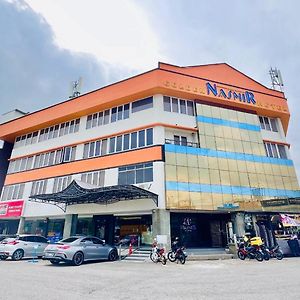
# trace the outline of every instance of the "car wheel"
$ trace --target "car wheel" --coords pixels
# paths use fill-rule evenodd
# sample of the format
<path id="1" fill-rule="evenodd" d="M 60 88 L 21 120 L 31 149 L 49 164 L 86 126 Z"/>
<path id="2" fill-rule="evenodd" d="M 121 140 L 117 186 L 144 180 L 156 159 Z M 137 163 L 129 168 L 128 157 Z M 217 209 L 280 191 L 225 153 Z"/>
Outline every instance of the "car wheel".
<path id="1" fill-rule="evenodd" d="M 60 261 L 54 260 L 50 260 L 50 263 L 54 265 L 59 265 Z"/>
<path id="2" fill-rule="evenodd" d="M 22 259 L 24 255 L 24 251 L 21 249 L 16 250 L 13 254 L 12 257 L 13 262 L 14 261 L 17 261 Z"/>
<path id="3" fill-rule="evenodd" d="M 116 250 L 112 250 L 109 254 L 108 256 L 108 260 L 110 261 L 114 261 L 118 258 L 118 254 Z"/>
<path id="4" fill-rule="evenodd" d="M 73 257 L 72 264 L 76 266 L 77 266 L 81 265 L 84 261 L 84 256 L 82 252 L 76 252 Z"/>

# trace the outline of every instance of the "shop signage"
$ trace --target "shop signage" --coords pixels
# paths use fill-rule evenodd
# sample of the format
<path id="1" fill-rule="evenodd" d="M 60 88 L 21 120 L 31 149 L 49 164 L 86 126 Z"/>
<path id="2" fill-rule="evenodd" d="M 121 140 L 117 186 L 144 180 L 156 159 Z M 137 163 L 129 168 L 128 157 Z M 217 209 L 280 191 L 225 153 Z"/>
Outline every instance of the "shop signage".
<path id="1" fill-rule="evenodd" d="M 289 205 L 289 203 L 288 199 L 273 199 L 271 200 L 267 200 L 261 201 L 261 205 L 264 207 L 279 206 Z"/>
<path id="2" fill-rule="evenodd" d="M 24 200 L 16 200 L 18 201 L 0 202 L 0 218 L 13 217 L 17 217 L 21 216 L 23 208 L 24 202 Z"/>
<path id="3" fill-rule="evenodd" d="M 235 90 L 224 89 L 222 88 L 218 88 L 216 84 L 213 84 L 213 85 L 209 82 L 206 83 L 207 91 L 207 95 L 210 95 L 211 93 L 215 96 L 220 98 L 236 100 L 247 103 L 256 105 L 256 101 L 252 92 L 246 91 L 243 93 L 239 92 Z"/>
<path id="4" fill-rule="evenodd" d="M 239 208 L 239 204 L 233 203 L 227 203 L 223 204 L 224 205 L 218 207 L 218 209 L 237 209 Z"/>

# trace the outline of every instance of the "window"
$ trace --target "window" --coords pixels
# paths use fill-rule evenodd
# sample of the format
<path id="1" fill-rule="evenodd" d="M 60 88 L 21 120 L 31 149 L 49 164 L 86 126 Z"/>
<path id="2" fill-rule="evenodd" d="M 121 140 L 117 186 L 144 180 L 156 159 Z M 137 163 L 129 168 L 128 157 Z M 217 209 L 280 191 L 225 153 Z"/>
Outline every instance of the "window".
<path id="1" fill-rule="evenodd" d="M 132 134 L 131 132 L 131 149 L 133 149 L 137 147 L 137 132 L 133 132 Z"/>
<path id="2" fill-rule="evenodd" d="M 72 178 L 72 176 L 68 176 L 64 177 L 58 177 L 54 179 L 53 192 L 54 193 L 59 192 L 66 188 L 71 182 Z"/>
<path id="3" fill-rule="evenodd" d="M 187 144 L 187 137 L 183 136 L 174 135 L 174 144 L 176 145 L 187 146 L 188 142 Z"/>
<path id="4" fill-rule="evenodd" d="M 23 183 L 21 184 L 11 185 L 5 186 L 3 187 L 1 201 L 4 201 L 18 199 L 22 199 L 24 192 L 25 184 Z"/>
<path id="5" fill-rule="evenodd" d="M 150 128 L 146 130 L 147 140 L 147 145 L 152 145 L 153 143 L 153 128 Z"/>
<path id="6" fill-rule="evenodd" d="M 149 182 L 153 181 L 153 164 L 152 162 L 150 163 L 140 164 L 123 167 L 120 167 L 119 169 L 118 184 L 122 185 L 139 184 L 137 183 Z"/>
<path id="7" fill-rule="evenodd" d="M 277 146 L 280 158 L 287 159 L 287 154 L 285 148 L 285 147 L 286 146 L 282 145 L 277 144 Z"/>
<path id="8" fill-rule="evenodd" d="M 192 101 L 181 99 L 180 99 L 173 97 L 171 98 L 167 96 L 163 96 L 163 101 L 164 111 L 179 113 L 183 114 L 187 114 L 193 116 L 195 115 L 194 110 L 194 102 Z"/>
<path id="9" fill-rule="evenodd" d="M 99 171 L 93 172 L 82 173 L 81 176 L 81 181 L 94 185 L 102 187 L 103 185 L 104 187 L 105 175 L 105 171 L 103 170 Z"/>
<path id="10" fill-rule="evenodd" d="M 30 194 L 31 195 L 44 194 L 46 191 L 47 184 L 47 180 L 43 180 L 39 181 L 34 181 L 32 184 L 32 186 Z"/>
<path id="11" fill-rule="evenodd" d="M 115 137 L 111 137 L 113 138 L 110 138 L 109 151 L 109 153 L 114 153 L 115 151 Z"/>
<path id="12" fill-rule="evenodd" d="M 144 147 L 145 145 L 145 130 L 142 130 L 138 132 L 138 134 L 139 144 L 138 142 L 139 147 Z"/>
<path id="13" fill-rule="evenodd" d="M 116 140 L 116 152 L 118 152 L 122 151 L 122 136 L 118 136 Z"/>
<path id="14" fill-rule="evenodd" d="M 163 97 L 164 111 L 172 112 L 171 111 L 171 106 L 170 97 L 164 96 Z"/>
<path id="15" fill-rule="evenodd" d="M 86 129 L 89 129 L 98 126 L 100 126 L 115 122 L 120 120 L 129 118 L 129 104 L 128 104 L 120 106 L 111 108 L 101 112 L 95 113 L 91 115 L 88 115 L 87 118 Z"/>
<path id="16" fill-rule="evenodd" d="M 180 100 L 180 113 L 182 114 L 186 114 L 186 101 L 181 99 Z"/>
<path id="17" fill-rule="evenodd" d="M 149 97 L 147 98 L 133 102 L 132 103 L 132 113 L 135 113 L 143 110 L 148 109 L 153 107 L 153 97 Z"/>
<path id="18" fill-rule="evenodd" d="M 118 121 L 117 120 L 117 107 L 113 108 L 112 107 L 111 114 L 111 123 Z"/>
<path id="19" fill-rule="evenodd" d="M 187 114 L 193 116 L 194 116 L 194 106 L 192 101 L 186 101 L 187 105 Z"/>
<path id="20" fill-rule="evenodd" d="M 130 134 L 125 134 L 124 137 L 123 146 L 123 150 L 128 150 L 129 148 L 129 140 Z"/>
<path id="21" fill-rule="evenodd" d="M 75 159 L 76 150 L 76 146 L 72 147 L 65 147 L 64 149 L 63 162 L 65 162 L 74 161 Z"/>
<path id="22" fill-rule="evenodd" d="M 275 118 L 271 118 L 259 116 L 260 125 L 261 129 L 267 130 L 269 131 L 278 132 L 277 121 Z"/>
<path id="23" fill-rule="evenodd" d="M 266 155 L 269 157 L 279 158 L 283 159 L 287 159 L 287 154 L 285 148 L 285 146 L 283 145 L 272 143 L 270 143 L 264 142 L 265 152 L 266 150 Z"/>

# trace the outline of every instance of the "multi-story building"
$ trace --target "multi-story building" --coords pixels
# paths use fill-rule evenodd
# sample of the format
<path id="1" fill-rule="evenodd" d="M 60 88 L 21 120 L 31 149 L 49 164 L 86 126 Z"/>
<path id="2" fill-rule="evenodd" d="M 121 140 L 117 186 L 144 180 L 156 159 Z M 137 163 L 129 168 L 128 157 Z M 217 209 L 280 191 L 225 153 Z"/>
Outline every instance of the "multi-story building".
<path id="1" fill-rule="evenodd" d="M 0 125 L 0 139 L 14 144 L 2 196 L 2 215 L 6 216 L 3 207 L 11 208 L 19 222 L 18 232 L 39 233 L 50 237 L 74 234 L 94 234 L 111 242 L 127 234 L 140 234 L 143 243 L 151 243 L 153 235 L 180 236 L 189 247 L 223 247 L 233 233 L 240 235 L 246 230 L 259 230 L 259 224 L 267 225 L 272 215 L 281 212 L 300 213 L 299 197 L 300 192 L 286 137 L 290 115 L 284 94 L 266 87 L 226 64 L 183 67 L 160 63 L 158 68 L 27 115 Z"/>

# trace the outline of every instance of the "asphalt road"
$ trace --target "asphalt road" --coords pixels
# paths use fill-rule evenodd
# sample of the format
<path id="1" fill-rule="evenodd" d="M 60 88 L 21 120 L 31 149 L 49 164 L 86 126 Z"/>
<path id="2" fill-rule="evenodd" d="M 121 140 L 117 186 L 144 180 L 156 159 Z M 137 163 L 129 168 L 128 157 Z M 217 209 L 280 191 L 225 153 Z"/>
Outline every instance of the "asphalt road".
<path id="1" fill-rule="evenodd" d="M 10 261 L 0 261 L 0 273 L 1 283 L 0 300 L 7 300 L 38 300 L 45 299 L 49 300 L 56 299 L 62 300 L 93 299 L 197 299 L 273 299 L 300 299 L 300 258 L 288 258 L 281 261 L 273 260 L 262 263 L 252 260 L 187 261 L 185 265 L 168 262 L 166 266 L 150 262 L 104 262 L 90 263 L 77 267 L 64 265 L 52 266 L 48 262 L 40 261 L 36 263 L 25 261 L 16 262 Z"/>

